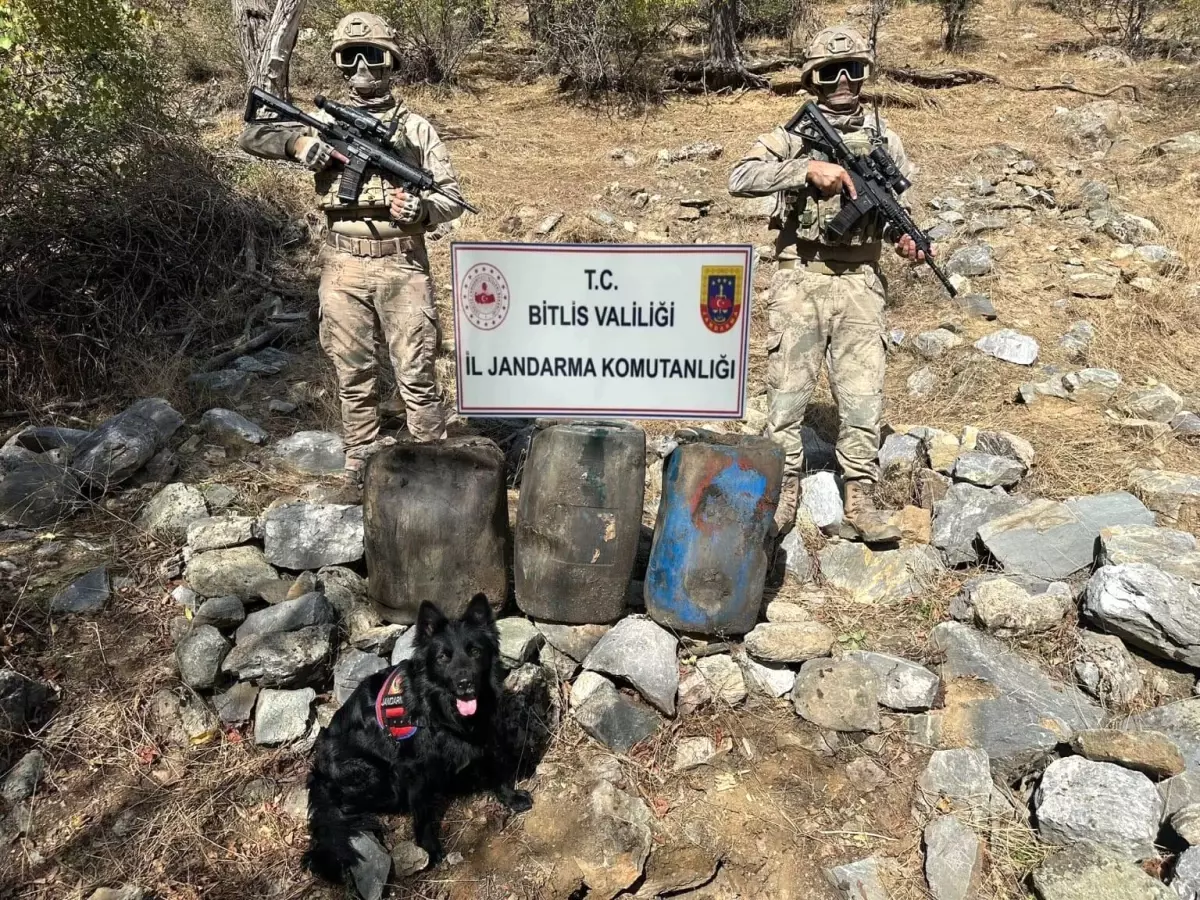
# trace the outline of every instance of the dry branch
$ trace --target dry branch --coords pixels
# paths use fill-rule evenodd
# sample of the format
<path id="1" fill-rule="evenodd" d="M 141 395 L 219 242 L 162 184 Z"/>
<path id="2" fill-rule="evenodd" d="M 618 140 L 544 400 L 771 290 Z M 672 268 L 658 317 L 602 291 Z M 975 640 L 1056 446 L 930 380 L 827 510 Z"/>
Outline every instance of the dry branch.
<path id="1" fill-rule="evenodd" d="M 1092 91 L 1067 83 L 1021 85 L 1005 81 L 996 75 L 982 70 L 963 68 L 936 70 L 921 70 L 904 67 L 887 67 L 881 71 L 892 80 L 925 89 L 945 89 L 980 83 L 996 84 L 1018 92 L 1066 91 L 1094 97 L 1107 97 L 1123 89 L 1130 90 L 1135 101 L 1141 99 L 1137 85 L 1129 83 L 1120 84 L 1106 91 Z"/>
<path id="2" fill-rule="evenodd" d="M 203 370 L 210 371 L 221 367 L 249 352 L 263 347 L 280 337 L 292 329 L 292 325 L 284 323 L 272 325 L 250 338 L 240 341 L 232 348 L 215 356 L 204 365 Z"/>

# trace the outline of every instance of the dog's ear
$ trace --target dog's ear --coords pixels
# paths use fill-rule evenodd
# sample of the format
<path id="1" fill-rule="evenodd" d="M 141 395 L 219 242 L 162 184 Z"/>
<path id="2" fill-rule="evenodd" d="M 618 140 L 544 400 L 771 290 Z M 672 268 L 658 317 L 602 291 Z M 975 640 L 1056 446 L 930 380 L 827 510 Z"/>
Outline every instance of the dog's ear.
<path id="1" fill-rule="evenodd" d="M 462 618 L 463 622 L 476 626 L 488 626 L 493 624 L 493 614 L 486 594 L 479 592 L 473 596 Z"/>
<path id="2" fill-rule="evenodd" d="M 445 616 L 433 603 L 424 600 L 419 608 L 416 625 L 416 642 L 423 642 L 427 641 L 444 628 L 448 622 Z"/>

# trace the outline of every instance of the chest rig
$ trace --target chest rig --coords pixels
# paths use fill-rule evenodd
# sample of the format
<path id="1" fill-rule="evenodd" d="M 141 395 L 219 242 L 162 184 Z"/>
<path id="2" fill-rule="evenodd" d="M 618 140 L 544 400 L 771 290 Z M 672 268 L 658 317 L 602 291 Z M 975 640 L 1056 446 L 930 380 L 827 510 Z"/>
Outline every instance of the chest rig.
<path id="1" fill-rule="evenodd" d="M 405 666 L 401 665 L 393 669 L 385 680 L 376 698 L 375 705 L 376 720 L 380 727 L 396 741 L 402 741 L 412 738 L 419 730 L 411 712 L 407 688 Z"/>

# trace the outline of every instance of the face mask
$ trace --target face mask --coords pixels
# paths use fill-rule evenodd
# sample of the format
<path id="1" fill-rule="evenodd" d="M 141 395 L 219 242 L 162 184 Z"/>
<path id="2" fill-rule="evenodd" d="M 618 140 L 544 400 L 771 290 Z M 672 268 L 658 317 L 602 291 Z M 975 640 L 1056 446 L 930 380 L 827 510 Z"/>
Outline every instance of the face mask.
<path id="1" fill-rule="evenodd" d="M 838 80 L 836 84 L 816 84 L 820 105 L 837 112 L 849 113 L 857 109 L 860 103 L 859 92 L 862 81 L 852 82 L 843 74 Z"/>
<path id="2" fill-rule="evenodd" d="M 382 97 L 389 93 L 390 85 L 391 65 L 387 64 L 375 65 L 368 65 L 365 59 L 360 56 L 356 70 L 348 79 L 348 84 L 352 92 L 359 97 L 366 99 L 374 99 Z"/>

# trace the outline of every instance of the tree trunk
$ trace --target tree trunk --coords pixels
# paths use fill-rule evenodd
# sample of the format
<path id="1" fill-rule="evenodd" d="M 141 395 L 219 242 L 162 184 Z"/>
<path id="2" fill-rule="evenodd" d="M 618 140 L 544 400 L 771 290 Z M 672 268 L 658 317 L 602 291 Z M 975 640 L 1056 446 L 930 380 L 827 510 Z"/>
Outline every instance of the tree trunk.
<path id="1" fill-rule="evenodd" d="M 746 67 L 737 38 L 739 21 L 737 0 L 712 0 L 710 8 L 708 50 L 702 78 L 705 89 L 720 89 L 742 87 L 762 88 L 767 86 L 767 80 L 750 72 Z"/>
<path id="2" fill-rule="evenodd" d="M 271 0 L 232 0 L 233 16 L 248 87 L 258 87 L 286 100 L 290 100 L 289 83 L 289 66 L 306 0 L 277 0 L 272 4 Z"/>

